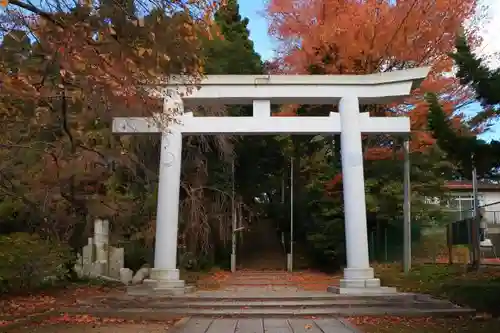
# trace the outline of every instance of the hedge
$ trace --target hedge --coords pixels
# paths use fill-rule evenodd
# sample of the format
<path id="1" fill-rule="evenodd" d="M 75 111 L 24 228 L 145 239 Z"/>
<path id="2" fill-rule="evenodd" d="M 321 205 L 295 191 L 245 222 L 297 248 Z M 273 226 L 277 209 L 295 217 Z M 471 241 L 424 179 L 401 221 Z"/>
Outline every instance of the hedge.
<path id="1" fill-rule="evenodd" d="M 27 291 L 32 290 L 65 278 L 68 276 L 67 264 L 71 257 L 69 247 L 60 244 L 49 240 L 42 239 L 38 235 L 25 233 L 14 233 L 0 236 L 0 293 Z"/>

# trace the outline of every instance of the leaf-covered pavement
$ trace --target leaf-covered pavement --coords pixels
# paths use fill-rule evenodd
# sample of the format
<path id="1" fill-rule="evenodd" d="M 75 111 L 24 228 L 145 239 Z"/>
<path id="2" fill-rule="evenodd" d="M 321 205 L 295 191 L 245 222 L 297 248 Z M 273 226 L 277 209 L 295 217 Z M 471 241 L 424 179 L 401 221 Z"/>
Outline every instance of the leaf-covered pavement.
<path id="1" fill-rule="evenodd" d="M 72 285 L 63 289 L 53 290 L 28 295 L 3 297 L 0 301 L 0 328 L 27 321 L 34 320 L 34 321 L 51 316 L 52 312 L 60 307 L 75 306 L 78 302 L 78 298 L 112 294 L 119 291 L 121 289 L 102 286 L 92 286 Z"/>
<path id="2" fill-rule="evenodd" d="M 304 291 L 326 291 L 329 286 L 338 285 L 341 275 L 330 275 L 320 272 L 312 270 L 297 271 L 292 273 L 280 270 L 276 271 L 271 270 L 267 271 L 249 270 L 240 270 L 233 274 L 226 272 L 219 272 L 217 276 L 212 277 L 213 280 L 218 280 L 221 288 L 225 287 L 237 285 L 241 287 L 260 285 L 266 285 L 270 287 L 275 286 L 281 288 L 288 286 Z"/>
<path id="3" fill-rule="evenodd" d="M 338 285 L 342 275 L 328 275 L 324 273 L 312 271 L 304 271 L 291 274 L 291 281 L 296 283 L 300 289 L 311 291 L 326 291 L 327 287 L 334 285 Z"/>
<path id="4" fill-rule="evenodd" d="M 157 322 L 128 320 L 120 318 L 100 318 L 89 315 L 80 315 L 60 314 L 39 318 L 25 322 L 20 325 L 8 325 L 4 326 L 5 331 L 11 333 L 113 333 L 117 332 L 122 333 L 156 333 L 165 332 L 171 328 L 179 319 L 174 319 Z"/>
<path id="5" fill-rule="evenodd" d="M 500 320 L 497 318 L 484 317 L 474 318 L 433 318 L 429 317 L 413 318 L 388 316 L 384 317 L 353 317 L 348 319 L 351 323 L 355 325 L 361 330 L 366 333 L 485 333 L 500 332 Z"/>
<path id="6" fill-rule="evenodd" d="M 162 322 L 136 322 L 117 319 L 99 319 L 88 316 L 72 316 L 65 315 L 51 318 L 39 323 L 15 328 L 9 331 L 9 333 L 119 333 L 162 333 L 167 331 L 175 324 L 174 320 Z"/>
<path id="7" fill-rule="evenodd" d="M 219 289 L 224 282 L 231 276 L 231 272 L 218 270 L 205 274 L 201 276 L 197 276 L 195 281 L 198 290 L 215 290 Z"/>

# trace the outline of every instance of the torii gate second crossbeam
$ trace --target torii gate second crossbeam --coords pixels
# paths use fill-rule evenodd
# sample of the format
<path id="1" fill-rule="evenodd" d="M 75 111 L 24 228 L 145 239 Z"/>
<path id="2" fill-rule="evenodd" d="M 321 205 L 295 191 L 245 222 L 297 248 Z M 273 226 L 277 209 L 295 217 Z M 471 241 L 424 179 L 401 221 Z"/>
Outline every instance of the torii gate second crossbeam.
<path id="1" fill-rule="evenodd" d="M 367 75 L 272 75 L 268 76 L 244 75 L 229 75 L 207 76 L 191 94 L 178 95 L 189 84 L 173 80 L 158 90 L 164 92 L 164 111 L 175 109 L 180 115 L 168 127 L 161 120 L 162 116 L 138 118 L 114 118 L 113 123 L 113 132 L 118 133 L 150 134 L 161 133 L 161 142 L 154 268 L 150 280 L 146 281 L 153 292 L 172 294 L 184 293 L 184 281 L 180 280 L 177 264 L 177 241 L 181 168 L 182 134 L 201 135 L 233 134 L 237 135 L 310 134 L 341 134 L 341 155 L 343 182 L 347 263 L 339 288 L 334 288 L 336 292 L 351 294 L 373 294 L 393 292 L 394 289 L 381 287 L 369 263 L 369 258 L 362 145 L 361 134 L 381 134 L 408 135 L 410 131 L 410 122 L 408 117 L 372 117 L 360 111 L 359 104 L 385 104 L 405 97 L 428 75 L 428 67 L 409 70 Z M 271 117 L 271 105 L 284 103 L 319 104 L 338 104 L 339 113 L 332 113 L 327 117 Z M 253 104 L 253 117 L 194 117 L 192 113 L 184 113 L 184 107 L 215 103 L 222 104 Z"/>

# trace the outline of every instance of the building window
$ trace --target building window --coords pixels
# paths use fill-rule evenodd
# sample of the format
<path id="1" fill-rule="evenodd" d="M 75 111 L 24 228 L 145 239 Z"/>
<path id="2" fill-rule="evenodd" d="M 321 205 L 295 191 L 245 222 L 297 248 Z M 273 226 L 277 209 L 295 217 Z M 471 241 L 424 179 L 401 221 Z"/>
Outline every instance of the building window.
<path id="1" fill-rule="evenodd" d="M 456 219 L 461 220 L 473 217 L 473 213 L 474 201 L 472 193 L 462 194 L 452 195 L 448 201 L 446 205 L 452 212 L 456 212 Z M 484 197 L 482 194 L 478 194 L 478 200 L 479 206 L 484 205 Z"/>

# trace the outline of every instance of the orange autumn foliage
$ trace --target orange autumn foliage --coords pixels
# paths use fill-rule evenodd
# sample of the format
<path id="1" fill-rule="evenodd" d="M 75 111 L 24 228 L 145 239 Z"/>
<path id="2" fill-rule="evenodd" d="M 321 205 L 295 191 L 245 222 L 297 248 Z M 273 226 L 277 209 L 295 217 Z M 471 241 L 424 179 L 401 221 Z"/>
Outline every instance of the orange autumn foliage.
<path id="1" fill-rule="evenodd" d="M 328 74 L 365 74 L 426 66 L 431 66 L 431 72 L 420 88 L 415 90 L 403 104 L 372 108 L 370 112 L 372 116 L 396 116 L 405 115 L 410 117 L 412 130 L 411 150 L 416 151 L 423 151 L 435 142 L 427 130 L 427 106 L 423 99 L 423 93 L 430 91 L 445 94 L 454 98 L 443 102 L 445 111 L 451 115 L 456 104 L 463 101 L 470 96 L 467 90 L 461 89 L 457 81 L 453 76 L 444 74 L 451 72 L 453 63 L 448 53 L 453 51 L 456 35 L 465 21 L 474 17 L 477 0 L 364 0 L 270 0 L 267 7 L 267 12 L 270 25 L 269 32 L 279 41 L 280 67 L 283 72 L 304 74 L 308 72 L 311 65 L 319 66 L 321 73 Z M 386 148 L 378 148 L 375 141 L 373 149 L 369 149 L 365 157 L 369 159 L 385 159 L 393 154 Z M 470 30 L 471 44 L 476 45 L 480 41 L 475 32 Z M 455 121 L 460 123 L 460 116 Z"/>
<path id="2" fill-rule="evenodd" d="M 297 116 L 297 111 L 298 105 L 285 105 L 281 107 L 281 109 L 277 112 L 273 113 L 272 116 L 283 117 L 292 117 Z"/>
<path id="3" fill-rule="evenodd" d="M 194 81 L 202 78 L 204 58 L 200 47 L 202 38 L 218 38 L 212 14 L 224 1 L 199 0 L 189 1 L 168 0 L 161 3 L 165 10 L 147 14 L 149 6 L 141 10 L 142 18 L 129 17 L 120 4 L 108 2 L 108 6 L 115 5 L 125 20 L 114 25 L 99 14 L 101 4 L 95 3 L 92 10 L 81 7 L 74 13 L 58 12 L 56 0 L 48 0 L 42 5 L 21 0 L 9 3 L 10 12 L 2 17 L 3 34 L 0 67 L 0 119 L 5 128 L 0 137 L 1 179 L 15 179 L 11 188 L 2 187 L 3 196 L 18 200 L 38 217 L 36 231 L 63 241 L 71 239 L 76 227 L 87 223 L 87 216 L 126 216 L 133 211 L 129 199 L 118 195 L 110 183 L 117 167 L 134 174 L 138 164 L 130 138 L 113 136 L 110 130 L 113 116 L 134 116 L 147 115 L 160 110 L 163 102 L 151 94 L 146 84 L 155 84 L 173 74 L 183 73 Z M 89 7 L 91 2 L 84 1 Z"/>
<path id="4" fill-rule="evenodd" d="M 203 71 L 203 61 L 199 53 L 201 36 L 213 38 L 218 34 L 212 21 L 213 13 L 224 1 L 195 0 L 188 3 L 182 1 L 170 0 L 162 3 L 166 12 L 173 12 L 177 14 L 158 16 L 155 23 L 145 23 L 145 18 L 129 19 L 126 33 L 129 39 L 117 37 L 114 25 L 106 23 L 95 23 L 99 18 L 93 14 L 71 15 L 49 11 L 37 6 L 16 1 L 10 5 L 20 7 L 27 11 L 13 12 L 11 20 L 26 23 L 20 30 L 25 30 L 35 37 L 39 46 L 35 54 L 47 63 L 57 62 L 63 82 L 56 87 L 46 84 L 46 72 L 35 66 L 24 66 L 14 75 L 0 65 L 0 79 L 2 86 L 0 97 L 7 96 L 38 102 L 42 99 L 60 97 L 64 89 L 67 96 L 76 99 L 99 91 L 104 93 L 107 99 L 136 113 L 151 109 L 156 102 L 144 88 L 145 85 L 158 83 L 170 75 L 182 72 L 195 81 L 199 80 Z"/>

